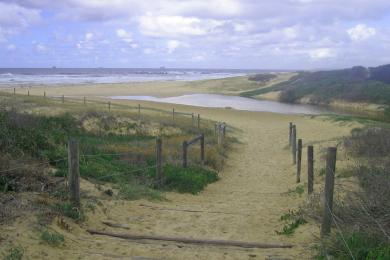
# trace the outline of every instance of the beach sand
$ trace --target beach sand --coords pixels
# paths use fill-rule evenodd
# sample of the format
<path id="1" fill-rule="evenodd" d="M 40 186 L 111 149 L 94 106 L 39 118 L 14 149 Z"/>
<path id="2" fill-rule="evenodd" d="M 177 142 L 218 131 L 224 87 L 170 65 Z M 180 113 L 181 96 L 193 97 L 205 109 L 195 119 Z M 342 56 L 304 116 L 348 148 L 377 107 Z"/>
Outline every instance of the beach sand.
<path id="1" fill-rule="evenodd" d="M 219 174 L 222 179 L 210 185 L 198 195 L 166 193 L 167 201 L 155 202 L 142 200 L 126 201 L 103 197 L 94 185 L 86 181 L 82 182 L 81 191 L 91 197 L 96 197 L 102 202 L 93 213 L 89 211 L 87 221 L 79 225 L 70 222 L 71 231 L 64 231 L 54 223 L 50 226 L 65 236 L 65 245 L 58 248 L 45 245 L 39 242 L 39 232 L 33 228 L 36 219 L 32 217 L 20 218 L 2 233 L 24 247 L 26 255 L 33 259 L 112 259 L 311 259 L 314 253 L 312 247 L 319 230 L 318 224 L 311 222 L 300 227 L 290 236 L 279 235 L 274 231 L 280 231 L 285 224 L 279 220 L 281 216 L 291 210 L 295 210 L 305 203 L 307 195 L 286 194 L 297 187 L 295 173 L 291 153 L 288 149 L 288 126 L 291 121 L 297 125 L 298 137 L 303 139 L 304 149 L 303 158 L 306 159 L 305 147 L 309 144 L 314 144 L 315 154 L 315 166 L 317 170 L 324 168 L 323 152 L 326 147 L 337 144 L 341 137 L 349 135 L 351 129 L 358 125 L 336 123 L 324 117 L 317 117 L 207 108 L 174 105 L 177 111 L 198 113 L 204 118 L 226 122 L 228 126 L 228 134 L 233 134 L 241 141 L 229 152 L 226 166 Z M 194 88 L 182 88 L 182 83 L 173 82 L 161 84 L 150 84 L 150 88 L 141 88 L 136 84 L 129 86 L 122 85 L 46 88 L 50 95 L 88 96 L 125 95 L 167 95 L 191 92 Z M 202 239 L 234 240 L 263 243 L 287 243 L 295 246 L 290 249 L 247 249 L 231 247 L 178 244 L 180 243 L 157 241 L 133 241 L 88 234 L 87 228 L 112 232 L 145 235 L 171 236 Z M 173 105 L 142 101 L 123 101 L 112 101 L 116 103 L 146 106 L 169 110 Z M 128 226 L 129 229 L 107 227 L 100 222 L 107 219 Z M 306 185 L 306 163 L 303 159 L 301 185 Z M 317 178 L 315 187 L 317 191 L 323 187 L 323 178 Z M 229 128 L 239 129 L 233 133 Z M 43 91 L 35 88 L 32 91 Z M 344 162 L 338 163 L 339 168 Z"/>

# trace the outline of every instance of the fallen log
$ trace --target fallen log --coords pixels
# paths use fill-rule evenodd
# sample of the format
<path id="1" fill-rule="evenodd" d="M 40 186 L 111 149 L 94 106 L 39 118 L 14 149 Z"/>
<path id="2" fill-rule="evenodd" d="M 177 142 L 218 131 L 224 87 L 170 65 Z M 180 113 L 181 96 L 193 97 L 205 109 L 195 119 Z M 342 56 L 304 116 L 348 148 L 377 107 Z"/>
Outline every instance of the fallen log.
<path id="1" fill-rule="evenodd" d="M 111 227 L 117 228 L 130 229 L 130 227 L 126 225 L 112 222 L 108 220 L 102 220 L 104 221 L 100 221 L 104 224 Z"/>
<path id="2" fill-rule="evenodd" d="M 149 235 L 137 235 L 116 233 L 106 232 L 94 230 L 87 230 L 90 234 L 95 235 L 101 235 L 131 240 L 149 240 L 166 241 L 182 243 L 191 244 L 211 245 L 222 246 L 229 246 L 247 248 L 291 248 L 294 246 L 290 244 L 271 244 L 250 242 L 246 242 L 225 240 L 217 240 L 199 239 L 176 237 L 157 236 Z"/>

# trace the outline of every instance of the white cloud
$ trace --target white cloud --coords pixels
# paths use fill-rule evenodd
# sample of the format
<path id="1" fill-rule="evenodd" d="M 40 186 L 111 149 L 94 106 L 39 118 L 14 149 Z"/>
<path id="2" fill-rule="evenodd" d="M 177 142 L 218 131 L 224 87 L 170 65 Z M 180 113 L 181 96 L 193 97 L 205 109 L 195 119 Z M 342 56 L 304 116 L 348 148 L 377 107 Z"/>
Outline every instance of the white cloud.
<path id="1" fill-rule="evenodd" d="M 169 54 L 173 53 L 181 44 L 182 43 L 176 40 L 169 40 L 167 43 L 167 49 Z"/>
<path id="2" fill-rule="evenodd" d="M 144 54 L 145 54 L 149 55 L 154 53 L 156 52 L 152 49 L 150 48 L 146 48 L 143 50 Z"/>
<path id="3" fill-rule="evenodd" d="M 201 19 L 194 17 L 172 16 L 155 16 L 151 14 L 146 14 L 148 15 L 141 16 L 139 20 L 139 29 L 141 33 L 145 35 L 159 37 L 182 36 L 200 36 L 208 34 L 215 32 L 218 28 L 224 24 L 224 21 L 220 21 L 208 19 Z"/>
<path id="4" fill-rule="evenodd" d="M 36 50 L 40 52 L 44 52 L 48 49 L 47 48 L 44 44 L 40 43 L 39 42 L 36 46 Z"/>
<path id="5" fill-rule="evenodd" d="M 132 35 L 131 33 L 126 31 L 127 30 L 121 29 L 117 29 L 116 31 L 116 35 L 122 40 L 128 43 L 129 43 L 133 42 Z"/>
<path id="6" fill-rule="evenodd" d="M 347 32 L 352 41 L 362 41 L 367 39 L 375 35 L 376 33 L 376 29 L 372 27 L 368 27 L 367 25 L 363 24 L 359 24 L 347 30 Z"/>
<path id="7" fill-rule="evenodd" d="M 12 51 L 16 49 L 16 46 L 13 44 L 8 44 L 10 45 L 6 45 L 8 46 L 6 47 L 8 51 Z"/>
<path id="8" fill-rule="evenodd" d="M 85 35 L 85 39 L 86 41 L 90 41 L 94 38 L 94 34 L 90 32 L 87 32 Z"/>
<path id="9" fill-rule="evenodd" d="M 4 41 L 10 36 L 18 33 L 29 26 L 39 21 L 40 21 L 40 11 L 36 10 L 28 9 L 12 3 L 4 3 L 0 0 L 0 41 Z"/>
<path id="10" fill-rule="evenodd" d="M 336 51 L 330 48 L 315 48 L 317 49 L 313 49 L 308 52 L 310 58 L 314 60 L 320 60 L 322 59 L 333 58 L 337 56 Z"/>
<path id="11" fill-rule="evenodd" d="M 297 29 L 293 27 L 288 27 L 284 29 L 283 30 L 284 36 L 288 39 L 293 39 L 297 38 L 298 34 Z"/>

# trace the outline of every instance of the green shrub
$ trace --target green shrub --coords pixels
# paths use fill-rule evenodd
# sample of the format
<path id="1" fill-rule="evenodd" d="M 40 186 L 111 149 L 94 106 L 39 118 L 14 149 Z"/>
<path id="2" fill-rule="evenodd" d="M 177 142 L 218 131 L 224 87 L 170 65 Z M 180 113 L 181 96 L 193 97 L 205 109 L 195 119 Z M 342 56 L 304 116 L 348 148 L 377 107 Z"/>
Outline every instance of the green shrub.
<path id="1" fill-rule="evenodd" d="M 189 193 L 196 194 L 203 190 L 208 184 L 217 181 L 219 178 L 217 173 L 213 171 L 205 169 L 201 167 L 195 166 L 190 166 L 185 168 L 178 166 L 170 165 L 166 165 L 163 170 L 165 179 L 165 189 L 170 190 L 176 191 L 182 193 Z"/>
<path id="2" fill-rule="evenodd" d="M 52 246 L 58 246 L 64 243 L 64 236 L 54 231 L 49 231 L 48 229 L 44 229 L 46 230 L 43 230 L 40 237 L 42 241 Z"/>
<path id="3" fill-rule="evenodd" d="M 299 226 L 304 224 L 307 223 L 307 222 L 299 211 L 290 210 L 285 214 L 280 217 L 281 222 L 282 221 L 286 223 L 285 224 L 282 229 L 281 231 L 274 231 L 279 235 L 288 235 L 286 236 L 292 235 Z"/>
<path id="4" fill-rule="evenodd" d="M 288 190 L 288 194 L 298 194 L 299 196 L 303 196 L 302 195 L 305 191 L 305 189 L 303 185 L 299 185 L 294 188 L 296 189 L 290 189 Z"/>
<path id="5" fill-rule="evenodd" d="M 61 203 L 57 203 L 54 208 L 56 211 L 65 216 L 73 219 L 78 221 L 82 221 L 85 220 L 85 217 L 82 211 L 76 207 L 75 207 L 69 202 L 65 202 Z"/>
<path id="6" fill-rule="evenodd" d="M 355 259 L 368 260 L 383 260 L 390 259 L 390 245 L 388 242 L 384 242 L 372 235 L 355 232 L 348 235 L 344 238 L 345 242 L 339 234 L 335 234 L 331 236 L 331 237 L 324 241 L 326 247 L 326 251 L 323 249 L 319 251 L 318 259 L 325 259 L 326 255 L 327 254 L 335 258 L 333 259 L 347 260 L 351 259 L 351 254 L 352 253 Z M 348 248 L 352 251 L 349 252 Z"/>
<path id="7" fill-rule="evenodd" d="M 151 200 L 163 200 L 165 199 L 162 194 L 158 191 L 147 187 L 146 186 L 133 183 L 129 183 L 131 184 L 120 184 L 119 189 L 119 196 L 124 199 L 131 200 L 135 200 L 139 199 L 144 198 Z"/>
<path id="8" fill-rule="evenodd" d="M 24 249 L 20 246 L 16 247 L 13 247 L 9 250 L 8 255 L 7 254 L 4 258 L 4 260 L 21 260 L 23 257 L 24 253 Z"/>

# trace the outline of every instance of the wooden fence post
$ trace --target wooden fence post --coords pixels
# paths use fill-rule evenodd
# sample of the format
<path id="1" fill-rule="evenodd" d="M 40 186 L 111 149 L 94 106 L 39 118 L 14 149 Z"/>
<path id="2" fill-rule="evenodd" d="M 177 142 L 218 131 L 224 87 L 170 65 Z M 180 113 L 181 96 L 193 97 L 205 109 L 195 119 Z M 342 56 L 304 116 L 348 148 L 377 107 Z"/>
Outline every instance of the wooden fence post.
<path id="1" fill-rule="evenodd" d="M 108 109 L 110 113 L 111 110 L 111 101 L 109 101 L 108 104 Z"/>
<path id="2" fill-rule="evenodd" d="M 13 88 L 13 94 L 16 95 L 16 88 Z"/>
<path id="3" fill-rule="evenodd" d="M 217 136 L 219 127 L 219 124 L 217 123 L 215 123 L 214 128 L 214 135 Z"/>
<path id="4" fill-rule="evenodd" d="M 84 105 L 86 105 L 86 97 L 84 95 L 83 100 Z"/>
<path id="5" fill-rule="evenodd" d="M 195 117 L 193 112 L 192 114 L 192 126 L 196 125 L 195 124 Z"/>
<path id="6" fill-rule="evenodd" d="M 65 99 L 63 94 L 62 97 L 62 103 L 64 103 Z"/>
<path id="7" fill-rule="evenodd" d="M 292 134 L 293 124 L 291 121 L 289 124 L 289 147 L 291 147 L 292 143 Z"/>
<path id="8" fill-rule="evenodd" d="M 138 104 L 138 119 L 141 120 L 141 106 L 142 105 Z"/>
<path id="9" fill-rule="evenodd" d="M 183 148 L 182 153 L 182 165 L 185 169 L 187 166 L 187 148 L 188 146 L 187 141 L 183 141 L 182 148 Z"/>
<path id="10" fill-rule="evenodd" d="M 158 188 L 161 188 L 163 185 L 162 166 L 162 140 L 159 136 L 156 140 L 156 176 L 157 184 Z"/>
<path id="11" fill-rule="evenodd" d="M 45 100 L 46 98 L 46 92 L 44 90 L 44 96 L 43 94 Z"/>
<path id="12" fill-rule="evenodd" d="M 301 169 L 302 153 L 302 139 L 298 139 L 298 143 L 297 160 L 297 171 L 296 182 L 299 183 L 300 183 Z"/>
<path id="13" fill-rule="evenodd" d="M 325 190 L 324 207 L 323 212 L 323 216 L 321 230 L 321 236 L 323 237 L 329 234 L 331 229 L 332 217 L 333 219 L 332 212 L 333 202 L 334 182 L 336 162 L 336 157 L 337 147 L 329 147 L 327 151 L 326 164 Z"/>
<path id="14" fill-rule="evenodd" d="M 314 170 L 314 157 L 313 146 L 308 146 L 307 150 L 308 168 L 308 194 L 311 194 L 313 191 Z"/>
<path id="15" fill-rule="evenodd" d="M 225 138 L 226 132 L 226 125 L 224 121 L 223 123 L 223 127 L 222 131 L 223 135 L 223 138 Z"/>
<path id="16" fill-rule="evenodd" d="M 74 206 L 79 207 L 80 205 L 80 190 L 79 173 L 79 150 L 78 143 L 75 139 L 70 139 L 68 143 L 68 164 L 69 180 L 69 184 L 70 198 L 71 202 Z"/>
<path id="17" fill-rule="evenodd" d="M 173 107 L 172 112 L 172 118 L 174 122 L 175 120 L 175 110 Z"/>
<path id="18" fill-rule="evenodd" d="M 296 125 L 293 125 L 292 132 L 292 156 L 294 166 L 296 163 L 297 155 L 296 157 L 297 151 L 297 143 L 296 138 L 297 136 Z"/>
<path id="19" fill-rule="evenodd" d="M 205 159 L 205 141 L 204 134 L 201 134 L 200 144 L 200 148 L 201 164 L 204 165 Z"/>
<path id="20" fill-rule="evenodd" d="M 30 91 L 28 89 L 28 96 L 30 96 Z"/>
<path id="21" fill-rule="evenodd" d="M 197 128 L 200 129 L 200 114 L 198 114 L 197 119 Z"/>

